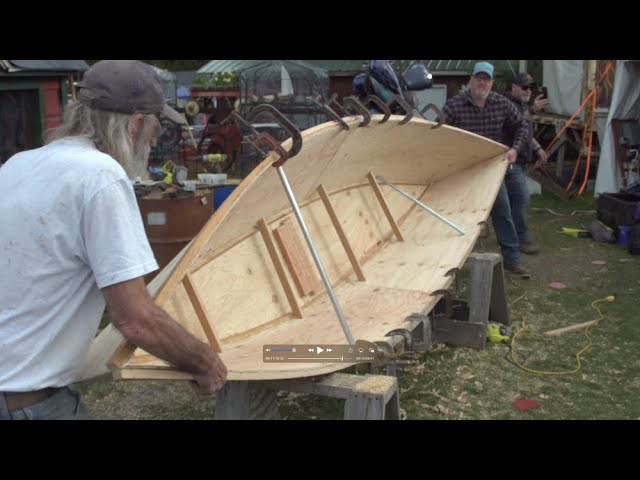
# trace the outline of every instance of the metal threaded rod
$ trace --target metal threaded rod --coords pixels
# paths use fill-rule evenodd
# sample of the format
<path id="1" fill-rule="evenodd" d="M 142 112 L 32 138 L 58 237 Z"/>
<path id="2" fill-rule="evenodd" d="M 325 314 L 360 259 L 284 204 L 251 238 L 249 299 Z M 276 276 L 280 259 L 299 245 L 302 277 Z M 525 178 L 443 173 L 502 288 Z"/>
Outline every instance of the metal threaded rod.
<path id="1" fill-rule="evenodd" d="M 464 231 L 449 220 L 420 201 L 414 197 L 404 191 L 380 175 L 376 175 L 377 180 L 378 179 L 418 205 L 419 206 L 427 211 L 454 229 L 462 235 L 466 235 Z"/>
<path id="2" fill-rule="evenodd" d="M 304 222 L 303 218 L 282 166 L 276 168 L 276 169 L 284 187 L 297 219 L 311 252 L 316 265 L 322 278 L 324 284 L 335 310 L 349 344 L 354 344 L 355 342 L 345 318 L 342 310 L 327 276 L 325 270 L 315 247 Z"/>

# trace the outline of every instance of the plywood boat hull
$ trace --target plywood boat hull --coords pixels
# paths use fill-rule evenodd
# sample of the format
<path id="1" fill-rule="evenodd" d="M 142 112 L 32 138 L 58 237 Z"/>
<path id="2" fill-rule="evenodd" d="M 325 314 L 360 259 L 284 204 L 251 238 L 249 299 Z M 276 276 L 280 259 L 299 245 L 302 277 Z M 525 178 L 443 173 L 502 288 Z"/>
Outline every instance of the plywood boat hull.
<path id="1" fill-rule="evenodd" d="M 490 211 L 506 169 L 505 146 L 461 130 L 417 119 L 401 125 L 402 117 L 392 116 L 388 122 L 378 125 L 376 115 L 367 127 L 358 127 L 361 117 L 347 117 L 348 131 L 331 121 L 303 132 L 303 148 L 283 168 L 355 340 L 383 341 L 387 332 L 404 326 L 409 315 L 430 310 L 440 297 L 432 292 L 448 287 L 453 278 L 444 274 L 465 262 Z M 282 364 L 262 362 L 264 344 L 342 344 L 348 342 L 307 247 L 276 169 L 271 164 L 278 158 L 272 153 L 241 183 L 177 261 L 162 272 L 162 284 L 156 283 L 156 302 L 196 336 L 218 350 L 229 370 L 229 380 L 257 380 L 295 378 L 328 373 L 347 367 L 343 363 Z M 143 351 L 124 348 L 115 357 L 117 378 L 175 379 L 187 376 Z M 383 183 L 371 182 L 375 176 L 382 176 L 459 225 L 467 234 L 460 234 Z M 382 200 L 375 193 L 379 187 Z"/>

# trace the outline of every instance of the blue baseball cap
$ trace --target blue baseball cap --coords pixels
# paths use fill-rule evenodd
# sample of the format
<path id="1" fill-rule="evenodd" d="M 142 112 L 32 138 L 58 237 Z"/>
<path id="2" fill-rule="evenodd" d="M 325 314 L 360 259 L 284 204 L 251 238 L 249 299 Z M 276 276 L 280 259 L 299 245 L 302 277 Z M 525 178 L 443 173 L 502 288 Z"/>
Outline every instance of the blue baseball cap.
<path id="1" fill-rule="evenodd" d="M 479 73 L 484 73 L 488 75 L 492 78 L 493 78 L 494 74 L 494 67 L 491 63 L 487 62 L 477 62 L 474 66 L 473 70 L 472 75 L 475 75 Z"/>

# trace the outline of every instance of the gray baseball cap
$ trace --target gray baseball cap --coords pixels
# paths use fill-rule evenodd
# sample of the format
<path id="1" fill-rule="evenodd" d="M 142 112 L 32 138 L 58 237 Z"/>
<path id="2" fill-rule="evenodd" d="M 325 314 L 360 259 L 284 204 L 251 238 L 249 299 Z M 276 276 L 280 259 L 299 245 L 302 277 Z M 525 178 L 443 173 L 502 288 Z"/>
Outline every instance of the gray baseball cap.
<path id="1" fill-rule="evenodd" d="M 130 114 L 138 112 L 145 114 L 161 114 L 178 123 L 186 123 L 184 117 L 165 103 L 161 80 L 151 66 L 136 60 L 102 60 L 93 65 L 84 75 L 82 80 L 79 84 L 78 101 L 94 109 Z"/>
<path id="2" fill-rule="evenodd" d="M 520 86 L 531 86 L 535 88 L 536 84 L 534 80 L 531 75 L 525 72 L 519 72 L 513 79 L 513 83 Z"/>

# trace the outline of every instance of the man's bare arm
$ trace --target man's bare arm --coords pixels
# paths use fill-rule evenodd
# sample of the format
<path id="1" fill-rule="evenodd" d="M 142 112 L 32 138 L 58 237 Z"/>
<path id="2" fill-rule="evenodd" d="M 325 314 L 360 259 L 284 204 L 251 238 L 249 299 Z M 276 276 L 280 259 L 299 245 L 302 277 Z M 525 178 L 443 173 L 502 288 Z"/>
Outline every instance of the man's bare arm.
<path id="1" fill-rule="evenodd" d="M 227 369 L 217 354 L 210 346 L 197 339 L 176 322 L 161 308 L 156 305 L 148 293 L 142 277 L 116 284 L 102 289 L 112 322 L 129 341 L 148 352 L 170 363 L 180 369 L 193 374 L 196 382 L 205 393 L 213 393 L 222 388 L 226 380 Z"/>

